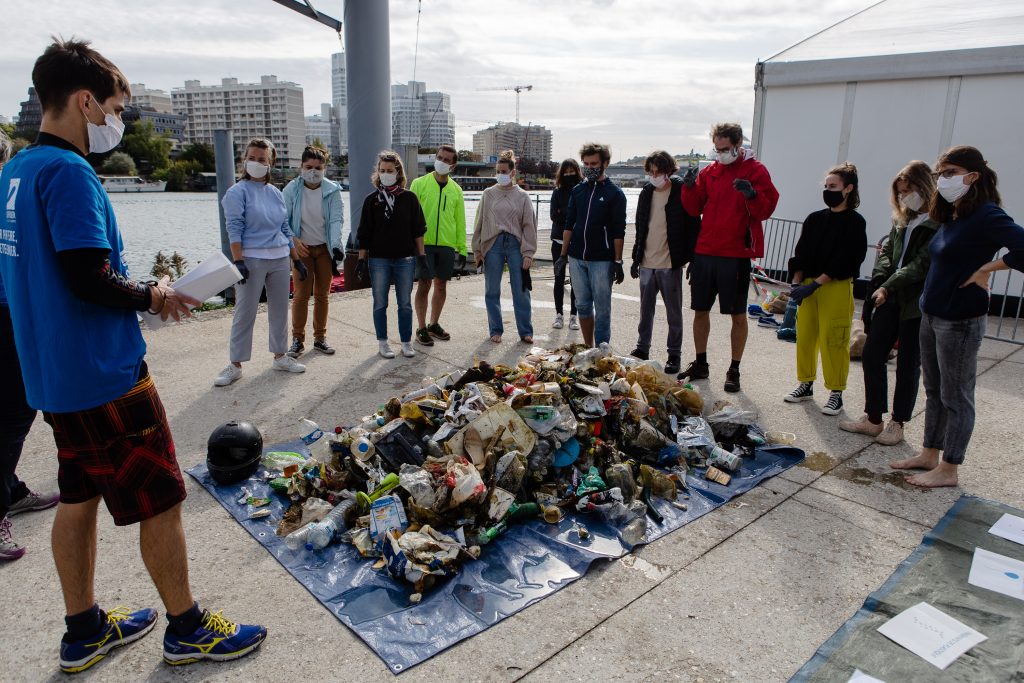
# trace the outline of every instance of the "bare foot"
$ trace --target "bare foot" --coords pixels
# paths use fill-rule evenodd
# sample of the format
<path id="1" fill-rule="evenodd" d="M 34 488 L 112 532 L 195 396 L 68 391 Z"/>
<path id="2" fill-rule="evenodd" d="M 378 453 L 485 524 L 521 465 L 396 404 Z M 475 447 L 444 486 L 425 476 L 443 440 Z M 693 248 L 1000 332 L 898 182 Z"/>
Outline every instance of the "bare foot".
<path id="1" fill-rule="evenodd" d="M 944 462 L 940 462 L 935 468 L 927 472 L 916 474 L 907 478 L 907 483 L 917 486 L 929 488 L 944 487 L 952 487 L 958 485 L 957 465 Z"/>
<path id="2" fill-rule="evenodd" d="M 521 341 L 524 343 L 528 344 L 532 344 L 533 342 L 533 337 L 531 336 L 523 336 L 525 337 L 521 337 Z"/>
<path id="3" fill-rule="evenodd" d="M 501 335 L 493 335 L 489 338 L 491 342 L 497 344 L 501 343 Z"/>
<path id="4" fill-rule="evenodd" d="M 928 448 L 922 448 L 918 454 L 910 458 L 890 462 L 889 464 L 892 469 L 902 470 L 911 469 L 921 469 L 930 470 L 936 467 L 940 463 L 939 450 Z"/>

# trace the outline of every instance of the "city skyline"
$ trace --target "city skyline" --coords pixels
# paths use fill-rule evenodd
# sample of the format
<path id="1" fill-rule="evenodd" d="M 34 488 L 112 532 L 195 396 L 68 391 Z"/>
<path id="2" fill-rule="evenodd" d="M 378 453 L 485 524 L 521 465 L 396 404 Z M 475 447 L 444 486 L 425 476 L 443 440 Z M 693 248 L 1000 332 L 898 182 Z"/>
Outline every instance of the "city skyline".
<path id="1" fill-rule="evenodd" d="M 417 4 L 412 0 L 391 0 L 391 84 L 419 80 L 451 96 L 457 148 L 471 150 L 473 133 L 501 121 L 514 121 L 515 94 L 499 89 L 514 84 L 533 84 L 533 91 L 521 94 L 521 123 L 545 125 L 554 135 L 553 157 L 575 156 L 581 142 L 595 140 L 610 143 L 615 161 L 646 153 L 658 146 L 677 152 L 708 149 L 707 130 L 713 121 L 736 120 L 749 130 L 753 107 L 753 73 L 756 62 L 867 6 L 866 0 L 790 0 L 767 7 L 749 0 L 720 3 L 701 2 L 679 10 L 670 3 L 593 0 L 553 6 L 534 0 L 472 13 L 475 2 L 424 2 L 415 74 L 413 70 Z M 130 81 L 168 91 L 196 79 L 209 83 L 232 77 L 248 83 L 267 73 L 303 86 L 305 115 L 319 114 L 321 103 L 332 102 L 331 55 L 345 49 L 333 32 L 268 0 L 251 3 L 244 14 L 230 0 L 211 0 L 198 7 L 183 0 L 168 0 L 157 10 L 141 9 L 128 12 L 112 0 L 96 0 L 88 5 L 12 7 L 5 12 L 9 22 L 22 28 L 0 47 L 0 115 L 13 116 L 26 96 L 33 61 L 54 34 L 85 38 L 122 68 Z M 341 17 L 340 2 L 315 1 L 319 10 Z"/>

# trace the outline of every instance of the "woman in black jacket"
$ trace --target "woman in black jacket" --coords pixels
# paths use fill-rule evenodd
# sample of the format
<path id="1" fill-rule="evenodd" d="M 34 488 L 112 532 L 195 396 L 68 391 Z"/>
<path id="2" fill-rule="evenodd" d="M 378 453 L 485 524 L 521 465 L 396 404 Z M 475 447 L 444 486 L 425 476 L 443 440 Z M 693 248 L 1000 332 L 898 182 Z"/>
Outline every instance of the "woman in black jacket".
<path id="1" fill-rule="evenodd" d="M 823 200 L 827 208 L 810 214 L 805 221 L 789 269 L 794 286 L 790 297 L 801 306 L 797 321 L 797 375 L 799 386 L 784 397 L 787 402 L 795 403 L 813 399 L 813 383 L 816 379 L 819 350 L 825 387 L 832 392 L 821 412 L 827 415 L 838 415 L 843 408 L 842 392 L 846 389 L 850 360 L 849 351 L 850 331 L 854 306 L 853 297 L 853 281 L 858 275 L 867 250 L 866 222 L 855 210 L 859 203 L 857 168 L 847 161 L 829 170 L 824 181 Z"/>
<path id="2" fill-rule="evenodd" d="M 563 326 L 563 308 L 566 270 L 567 260 L 559 258 L 561 254 L 563 235 L 566 219 L 566 212 L 572 188 L 579 183 L 581 176 L 579 165 L 574 159 L 569 158 L 562 162 L 555 178 L 555 187 L 550 198 L 550 218 L 552 222 L 551 244 L 552 260 L 555 264 L 554 295 L 556 314 L 552 327 L 560 330 Z M 569 324 L 569 328 L 573 330 L 579 329 L 575 296 L 570 284 L 571 309 Z"/>

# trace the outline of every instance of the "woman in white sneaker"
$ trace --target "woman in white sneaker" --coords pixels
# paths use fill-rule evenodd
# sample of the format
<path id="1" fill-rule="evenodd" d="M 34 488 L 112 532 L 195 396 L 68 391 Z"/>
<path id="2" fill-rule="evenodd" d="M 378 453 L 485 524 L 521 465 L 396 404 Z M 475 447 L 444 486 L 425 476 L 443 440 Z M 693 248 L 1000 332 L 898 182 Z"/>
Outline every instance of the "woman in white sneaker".
<path id="1" fill-rule="evenodd" d="M 266 287 L 269 328 L 269 349 L 274 357 L 272 369 L 292 373 L 303 373 L 306 367 L 285 354 L 288 349 L 288 300 L 291 269 L 293 263 L 300 281 L 309 274 L 296 253 L 282 193 L 269 183 L 270 171 L 276 160 L 276 151 L 272 143 L 264 138 L 253 138 L 248 142 L 243 158 L 242 178 L 226 192 L 222 202 L 233 261 L 243 278 L 235 287 L 235 304 L 229 350 L 230 363 L 215 379 L 214 386 L 228 386 L 242 375 L 242 363 L 251 359 L 253 330 L 262 290 Z"/>
<path id="2" fill-rule="evenodd" d="M 411 296 L 417 260 L 426 273 L 426 261 L 423 236 L 426 231 L 426 222 L 419 202 L 415 194 L 405 189 L 406 177 L 401 158 L 396 152 L 388 150 L 379 153 L 372 180 L 377 189 L 364 199 L 357 235 L 359 259 L 356 268 L 358 277 L 363 280 L 368 274 L 371 284 L 373 303 L 373 320 L 379 347 L 379 355 L 388 359 L 396 357 L 388 343 L 387 314 L 389 292 L 393 284 L 397 301 L 399 334 L 402 354 L 406 357 L 416 356 L 412 344 L 412 311 Z"/>
<path id="3" fill-rule="evenodd" d="M 930 262 L 928 247 L 939 225 L 928 217 L 928 211 L 935 189 L 930 167 L 922 161 L 913 161 L 898 173 L 891 183 L 890 202 L 893 208 L 893 226 L 873 270 L 869 296 L 865 301 L 865 307 L 874 306 L 862 358 L 865 392 L 865 413 L 859 421 L 839 421 L 839 429 L 871 436 L 881 445 L 896 445 L 904 440 L 904 424 L 911 419 L 917 399 L 921 371 L 919 339 L 921 320 L 919 303 Z M 883 427 L 883 416 L 888 410 L 887 362 L 891 349 L 899 342 L 891 418 Z"/>
<path id="4" fill-rule="evenodd" d="M 855 210 L 859 203 L 857 168 L 848 161 L 830 169 L 825 177 L 822 198 L 827 208 L 810 214 L 805 221 L 789 267 L 794 285 L 790 298 L 800 306 L 797 322 L 796 358 L 798 387 L 783 398 L 790 403 L 812 400 L 819 355 L 824 383 L 830 394 L 821 412 L 827 415 L 838 415 L 843 409 L 842 393 L 846 387 L 850 363 L 849 346 L 853 308 L 853 279 L 857 277 L 867 249 L 866 224 L 864 218 Z"/>

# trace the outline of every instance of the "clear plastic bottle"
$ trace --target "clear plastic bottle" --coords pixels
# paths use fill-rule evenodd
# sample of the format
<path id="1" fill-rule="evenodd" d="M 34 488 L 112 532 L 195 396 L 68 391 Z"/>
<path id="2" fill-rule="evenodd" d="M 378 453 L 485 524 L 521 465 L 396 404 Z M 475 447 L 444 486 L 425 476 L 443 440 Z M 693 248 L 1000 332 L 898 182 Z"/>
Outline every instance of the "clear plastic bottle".
<path id="1" fill-rule="evenodd" d="M 328 546 L 348 528 L 344 517 L 355 503 L 355 499 L 344 499 L 321 521 L 311 523 L 287 536 L 285 540 L 288 547 L 293 550 L 297 550 L 304 546 L 308 550 L 319 550 Z"/>
<path id="2" fill-rule="evenodd" d="M 330 439 L 320 427 L 317 423 L 307 418 L 302 418 L 299 423 L 298 428 L 299 437 L 308 448 L 311 456 L 315 460 L 322 463 L 331 463 Z"/>

